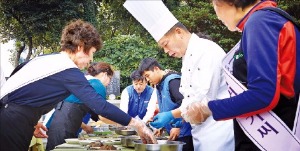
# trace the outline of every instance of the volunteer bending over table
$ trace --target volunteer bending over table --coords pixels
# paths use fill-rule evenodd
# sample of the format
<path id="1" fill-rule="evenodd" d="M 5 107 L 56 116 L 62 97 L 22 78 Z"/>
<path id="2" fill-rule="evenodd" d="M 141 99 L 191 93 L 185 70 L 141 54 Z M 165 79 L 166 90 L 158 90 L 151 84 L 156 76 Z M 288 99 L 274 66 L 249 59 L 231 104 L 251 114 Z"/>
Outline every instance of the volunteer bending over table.
<path id="1" fill-rule="evenodd" d="M 47 123 L 46 126 L 48 129 L 47 133 L 48 137 L 47 143 L 46 150 L 52 150 L 58 145 L 65 143 L 64 139 L 69 138 L 74 138 L 78 137 L 78 131 L 81 130 L 81 126 L 87 133 L 91 132 L 92 134 L 93 130 L 90 126 L 86 125 L 91 117 L 91 114 L 94 115 L 95 113 L 86 114 L 91 110 L 83 104 L 80 100 L 73 95 L 71 95 L 63 101 L 57 106 L 55 111 L 52 115 L 50 119 Z M 110 82 L 114 72 L 109 63 L 101 62 L 97 62 L 99 63 L 94 63 L 90 66 L 89 66 L 87 70 L 88 74 L 86 77 L 91 85 L 96 91 L 99 94 L 104 98 L 106 97 L 106 87 Z M 92 118 L 94 121 L 98 121 L 98 114 Z M 86 115 L 88 116 L 86 121 Z M 89 128 L 83 128 L 87 126 Z"/>
<path id="2" fill-rule="evenodd" d="M 61 52 L 57 54 L 46 55 L 37 57 L 30 61 L 16 73 L 11 77 L 7 81 L 1 88 L 1 92 L 0 97 L 1 101 L 0 118 L 0 150 L 10 151 L 22 151 L 27 150 L 34 131 L 35 126 L 42 115 L 50 111 L 56 104 L 70 95 L 73 94 L 95 113 L 112 120 L 120 124 L 133 127 L 137 131 L 144 143 L 157 143 L 153 134 L 144 123 L 133 118 L 105 100 L 105 98 L 101 97 L 89 83 L 82 72 L 80 70 L 88 66 L 93 58 L 93 54 L 102 47 L 102 42 L 98 31 L 89 23 L 80 20 L 76 20 L 67 25 L 62 31 L 61 42 Z M 35 136 L 44 136 L 41 131 Z M 42 125 L 36 125 L 39 127 Z"/>

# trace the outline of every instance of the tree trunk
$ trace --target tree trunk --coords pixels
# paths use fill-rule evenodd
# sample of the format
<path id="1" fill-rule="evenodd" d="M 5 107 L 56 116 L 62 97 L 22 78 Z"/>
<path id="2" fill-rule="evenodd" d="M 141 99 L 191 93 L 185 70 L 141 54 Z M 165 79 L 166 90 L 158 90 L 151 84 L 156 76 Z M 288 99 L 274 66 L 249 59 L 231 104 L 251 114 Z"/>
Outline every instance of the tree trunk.
<path id="1" fill-rule="evenodd" d="M 32 54 L 32 46 L 33 48 L 32 40 L 32 36 L 28 36 L 29 46 L 28 44 L 29 49 L 28 47 L 28 53 L 26 57 L 25 61 L 28 61 L 30 58 Z"/>
<path id="2" fill-rule="evenodd" d="M 22 42 L 23 45 L 20 47 L 16 49 L 18 49 L 17 52 L 14 63 L 14 67 L 17 67 L 19 64 L 21 53 L 24 51 L 25 47 L 25 42 Z"/>

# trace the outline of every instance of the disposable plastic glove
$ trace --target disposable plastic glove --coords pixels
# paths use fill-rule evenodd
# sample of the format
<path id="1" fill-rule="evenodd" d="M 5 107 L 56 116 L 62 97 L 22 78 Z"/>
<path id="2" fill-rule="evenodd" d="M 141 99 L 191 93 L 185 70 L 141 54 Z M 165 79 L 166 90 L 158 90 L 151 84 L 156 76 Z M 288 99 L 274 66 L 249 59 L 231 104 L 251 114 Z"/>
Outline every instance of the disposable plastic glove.
<path id="1" fill-rule="evenodd" d="M 186 111 L 181 114 L 184 119 L 186 122 L 190 122 L 192 124 L 201 124 L 203 122 L 212 114 L 210 110 L 207 105 L 209 99 L 205 98 L 201 101 L 197 101 L 192 103 L 188 105 Z"/>
<path id="2" fill-rule="evenodd" d="M 175 128 L 179 128 L 183 126 L 183 122 L 184 122 L 182 118 L 177 118 L 172 120 L 171 119 L 171 123 L 170 121 L 172 127 Z"/>
<path id="3" fill-rule="evenodd" d="M 132 118 L 128 126 L 132 127 L 138 134 L 139 135 L 141 139 L 144 144 L 157 144 L 157 141 L 153 133 L 145 124 L 145 123 L 138 119 Z"/>
<path id="4" fill-rule="evenodd" d="M 170 121 L 174 119 L 174 118 L 171 111 L 167 111 L 169 112 L 163 112 L 159 113 L 153 118 L 153 122 L 150 122 L 150 125 L 156 128 L 161 128 L 165 126 L 166 124 L 170 123 Z"/>

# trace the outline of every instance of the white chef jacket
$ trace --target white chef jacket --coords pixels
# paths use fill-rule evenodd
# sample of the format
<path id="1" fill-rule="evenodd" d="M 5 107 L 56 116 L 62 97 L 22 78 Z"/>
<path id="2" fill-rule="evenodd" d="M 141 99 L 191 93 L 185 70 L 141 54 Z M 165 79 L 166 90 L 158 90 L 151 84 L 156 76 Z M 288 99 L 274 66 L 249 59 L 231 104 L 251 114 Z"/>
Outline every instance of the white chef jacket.
<path id="1" fill-rule="evenodd" d="M 222 65 L 222 60 L 225 55 L 225 53 L 222 48 L 215 43 L 209 40 L 200 38 L 196 35 L 192 34 L 185 54 L 182 61 L 182 66 L 181 71 L 182 75 L 181 80 L 181 85 L 179 91 L 183 94 L 184 98 L 181 105 L 180 110 L 183 112 L 187 105 L 192 102 L 197 101 L 201 101 L 203 97 L 207 97 L 210 99 L 220 99 L 230 97 L 227 88 L 223 74 Z M 192 124 L 192 132 L 194 147 L 195 150 L 200 151 L 234 151 L 234 141 L 233 122 L 232 120 L 222 121 L 216 121 L 210 116 L 205 122 L 200 125 L 196 125 Z"/>
<path id="2" fill-rule="evenodd" d="M 145 123 L 153 117 L 156 107 L 157 98 L 156 89 L 154 88 L 150 99 L 147 107 L 147 111 L 145 115 L 142 120 Z M 125 88 L 122 92 L 121 94 L 120 109 L 126 113 L 128 113 L 129 96 L 127 89 Z"/>

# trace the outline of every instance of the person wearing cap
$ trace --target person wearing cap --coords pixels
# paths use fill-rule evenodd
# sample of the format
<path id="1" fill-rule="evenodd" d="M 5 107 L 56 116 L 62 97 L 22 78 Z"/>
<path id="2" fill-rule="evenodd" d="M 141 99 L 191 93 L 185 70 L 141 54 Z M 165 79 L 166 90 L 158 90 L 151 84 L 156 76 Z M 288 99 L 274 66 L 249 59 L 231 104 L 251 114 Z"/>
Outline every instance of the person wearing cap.
<path id="1" fill-rule="evenodd" d="M 182 117 L 181 113 L 185 113 L 189 104 L 195 102 L 203 100 L 203 98 L 220 99 L 229 97 L 229 95 L 225 81 L 224 72 L 222 69 L 222 60 L 225 55 L 225 53 L 222 48 L 212 41 L 206 39 L 200 38 L 194 33 L 190 33 L 184 25 L 177 20 L 164 4 L 162 1 L 133 1 L 127 0 L 124 4 L 125 8 L 143 25 L 156 41 L 170 57 L 182 58 L 181 78 L 180 91 L 184 97 L 184 98 L 180 107 L 171 111 L 158 113 L 150 124 L 157 128 L 163 127 L 172 120 L 176 118 Z M 234 141 L 233 122 L 232 120 L 222 121 L 215 121 L 211 115 L 202 124 L 192 124 L 192 132 L 194 148 L 196 150 L 213 151 L 234 150 Z"/>
<path id="2" fill-rule="evenodd" d="M 140 62 L 139 69 L 141 73 L 147 80 L 149 82 L 154 85 L 157 91 L 158 104 L 160 112 L 170 111 L 179 107 L 182 103 L 183 95 L 179 91 L 180 82 L 181 76 L 178 72 L 170 70 L 163 70 L 163 69 L 156 59 L 152 58 L 145 58 Z M 186 122 L 182 122 L 183 118 L 177 118 L 168 123 L 164 127 L 169 135 L 169 140 L 176 141 L 181 141 L 185 143 L 183 146 L 183 151 L 190 151 L 194 150 L 192 137 L 191 130 L 192 129 L 190 124 Z"/>
<path id="3" fill-rule="evenodd" d="M 38 122 L 42 115 L 50 111 L 57 103 L 66 98 L 72 93 L 77 97 L 88 107 L 97 114 L 108 118 L 120 124 L 129 126 L 134 128 L 140 136 L 143 142 L 148 143 L 155 143 L 157 142 L 151 130 L 142 122 L 131 117 L 112 104 L 108 102 L 102 97 L 96 91 L 88 82 L 81 70 L 88 66 L 93 58 L 93 54 L 102 47 L 102 42 L 99 34 L 96 28 L 89 23 L 81 20 L 73 20 L 63 29 L 61 39 L 61 52 L 47 55 L 39 56 L 31 60 L 12 76 L 11 76 L 1 88 L 0 99 L 0 151 L 27 151 L 34 132 L 34 127 L 41 130 L 34 135 L 40 137 L 44 136 L 42 130 L 47 128 Z"/>
<path id="4" fill-rule="evenodd" d="M 155 90 L 150 86 L 148 84 L 146 80 L 140 73 L 138 70 L 134 70 L 131 74 L 130 78 L 132 79 L 132 85 L 127 86 L 122 92 L 121 94 L 120 109 L 126 113 L 127 113 L 132 117 L 139 117 L 145 123 L 149 121 L 153 117 L 156 105 L 156 103 L 157 99 Z"/>

